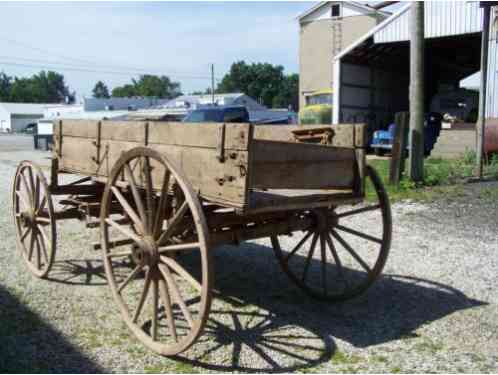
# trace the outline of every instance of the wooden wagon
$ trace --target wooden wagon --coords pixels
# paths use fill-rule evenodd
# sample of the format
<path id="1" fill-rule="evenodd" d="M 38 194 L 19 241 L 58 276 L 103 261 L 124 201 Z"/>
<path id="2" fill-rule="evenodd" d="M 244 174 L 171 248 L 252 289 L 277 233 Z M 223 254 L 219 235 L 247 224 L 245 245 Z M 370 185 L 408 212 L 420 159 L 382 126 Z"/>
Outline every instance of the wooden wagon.
<path id="1" fill-rule="evenodd" d="M 50 177 L 48 182 L 39 166 L 24 160 L 18 167 L 13 186 L 13 211 L 20 251 L 30 271 L 38 277 L 46 277 L 55 260 L 57 238 L 56 225 L 59 220 L 76 219 L 83 220 L 88 228 L 100 228 L 101 241 L 92 246 L 102 252 L 106 275 L 113 296 L 129 329 L 148 347 L 162 355 L 176 355 L 193 344 L 202 332 L 209 314 L 214 280 L 213 249 L 222 244 L 236 244 L 251 239 L 268 238 L 282 269 L 296 285 L 308 294 L 321 300 L 340 301 L 356 296 L 366 290 L 380 274 L 388 256 L 391 238 L 391 216 L 388 198 L 377 174 L 365 162 L 365 126 L 358 124 L 321 127 L 277 126 L 256 126 L 249 124 L 194 124 L 138 121 L 101 121 L 61 120 L 54 124 L 54 147 Z M 365 202 L 366 183 L 377 198 L 373 202 Z M 371 214 L 371 225 L 367 227 L 357 219 Z M 71 173 L 71 182 L 61 183 Z"/>

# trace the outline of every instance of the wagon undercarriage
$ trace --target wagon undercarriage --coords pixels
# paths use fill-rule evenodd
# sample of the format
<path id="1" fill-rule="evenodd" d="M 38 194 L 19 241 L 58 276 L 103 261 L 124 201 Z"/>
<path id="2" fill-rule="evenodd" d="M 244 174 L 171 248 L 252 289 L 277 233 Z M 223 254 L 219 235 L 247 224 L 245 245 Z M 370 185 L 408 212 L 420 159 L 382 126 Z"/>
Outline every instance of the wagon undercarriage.
<path id="1" fill-rule="evenodd" d="M 199 337 L 208 318 L 215 275 L 212 254 L 217 246 L 238 244 L 248 240 L 268 238 L 282 269 L 297 286 L 315 298 L 332 301 L 340 301 L 356 296 L 368 288 L 380 274 L 387 258 L 391 237 L 391 221 L 389 201 L 380 180 L 373 169 L 365 165 L 361 125 L 328 128 L 329 145 L 291 143 L 292 131 L 289 127 L 254 127 L 250 125 L 207 125 L 130 123 L 61 121 L 56 127 L 56 146 L 49 185 L 40 168 L 28 161 L 20 163 L 15 177 L 13 193 L 14 217 L 22 256 L 31 272 L 40 278 L 47 275 L 55 259 L 57 236 L 57 220 L 81 219 L 88 228 L 100 228 L 101 241 L 91 245 L 102 252 L 108 282 L 114 298 L 129 329 L 148 347 L 163 355 L 173 355 L 185 350 Z M 372 215 L 377 232 L 355 226 L 355 216 L 365 214 Z M 80 174 L 84 176 L 69 184 L 59 184 L 60 173 Z M 377 194 L 374 202 L 364 203 L 366 180 Z M 123 261 L 132 266 L 123 269 Z M 196 133 L 204 138 L 195 140 Z"/>

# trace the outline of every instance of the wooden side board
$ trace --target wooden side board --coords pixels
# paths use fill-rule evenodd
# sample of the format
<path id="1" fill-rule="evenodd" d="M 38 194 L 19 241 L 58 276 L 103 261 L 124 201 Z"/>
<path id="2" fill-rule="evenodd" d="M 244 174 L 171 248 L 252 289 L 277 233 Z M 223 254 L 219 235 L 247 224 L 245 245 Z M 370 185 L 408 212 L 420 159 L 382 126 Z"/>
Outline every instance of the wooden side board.
<path id="1" fill-rule="evenodd" d="M 61 120 L 56 123 L 54 128 L 55 148 L 58 158 L 60 171 L 90 175 L 102 180 L 109 176 L 111 170 L 118 158 L 126 151 L 139 146 L 146 146 L 156 150 L 173 162 L 186 176 L 196 191 L 205 198 L 237 207 L 243 207 L 246 202 L 247 187 L 248 151 L 252 127 L 248 124 L 231 124 L 227 126 L 220 124 L 198 124 L 132 121 L 107 121 Z M 224 156 L 220 161 L 220 152 Z"/>
<path id="2" fill-rule="evenodd" d="M 349 189 L 353 187 L 355 175 L 354 171 L 355 155 L 355 150 L 350 148 L 341 148 L 315 144 L 260 140 L 255 139 L 252 146 L 249 183 L 251 188 L 282 189 Z"/>
<path id="3" fill-rule="evenodd" d="M 295 138 L 292 131 L 297 130 L 301 131 L 307 128 L 311 129 L 318 128 L 324 128 L 329 127 L 333 130 L 334 134 L 331 145 L 336 147 L 359 148 L 367 147 L 367 133 L 365 124 L 340 124 L 336 125 L 261 125 L 255 126 L 254 135 L 255 139 L 291 142 L 295 142 Z"/>
<path id="4" fill-rule="evenodd" d="M 364 154 L 357 152 L 366 144 L 364 140 L 365 128 L 361 125 L 346 125 L 330 126 L 334 131 L 332 146 L 294 142 L 292 130 L 303 129 L 307 126 L 279 125 L 220 124 L 216 123 L 194 124 L 165 122 L 61 120 L 54 125 L 55 151 L 57 155 L 60 171 L 87 175 L 105 181 L 115 163 L 124 152 L 138 146 L 145 146 L 156 150 L 173 162 L 185 175 L 193 187 L 204 199 L 243 210 L 249 209 L 251 192 L 255 189 L 343 189 L 357 192 L 363 168 L 362 163 Z"/>

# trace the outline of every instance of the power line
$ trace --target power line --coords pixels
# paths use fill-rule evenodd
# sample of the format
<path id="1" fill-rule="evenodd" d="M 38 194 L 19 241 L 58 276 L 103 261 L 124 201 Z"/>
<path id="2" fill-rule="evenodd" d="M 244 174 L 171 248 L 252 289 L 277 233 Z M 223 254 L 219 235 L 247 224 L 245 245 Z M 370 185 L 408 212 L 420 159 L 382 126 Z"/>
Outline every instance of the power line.
<path id="1" fill-rule="evenodd" d="M 0 35 L 0 39 L 12 44 L 16 44 L 25 48 L 48 54 L 61 60 L 67 60 L 79 63 L 80 64 L 90 65 L 93 67 L 99 67 L 103 69 L 120 70 L 127 72 L 134 71 L 144 73 L 158 71 L 161 69 L 153 68 L 140 68 L 110 64 L 95 63 L 95 60 L 90 60 L 63 55 L 54 52 L 43 48 L 41 48 Z M 21 60 L 39 62 L 54 64 L 75 65 L 71 63 L 41 60 L 22 58 L 0 56 L 0 58 L 4 58 Z M 196 74 L 183 73 L 168 74 L 166 75 L 179 77 L 182 76 L 196 76 Z M 202 78 L 206 78 L 203 75 Z"/>
<path id="2" fill-rule="evenodd" d="M 137 72 L 131 72 L 112 70 L 99 70 L 83 67 L 72 65 L 67 66 L 67 64 L 61 66 L 61 65 L 56 66 L 51 62 L 47 65 L 39 65 L 24 63 L 19 63 L 7 61 L 0 61 L 0 64 L 10 66 L 31 68 L 46 69 L 56 69 L 64 71 L 74 71 L 92 73 L 101 73 L 108 74 L 132 76 L 138 74 Z M 193 79 L 210 80 L 211 76 L 192 75 L 174 74 L 169 74 L 161 73 L 166 76 L 187 79 Z M 29 59 L 21 59 L 19 60 L 34 61 L 43 62 L 43 60 Z M 10 57 L 0 56 L 0 58 L 5 58 L 9 59 Z M 216 78 L 217 82 L 221 79 Z"/>

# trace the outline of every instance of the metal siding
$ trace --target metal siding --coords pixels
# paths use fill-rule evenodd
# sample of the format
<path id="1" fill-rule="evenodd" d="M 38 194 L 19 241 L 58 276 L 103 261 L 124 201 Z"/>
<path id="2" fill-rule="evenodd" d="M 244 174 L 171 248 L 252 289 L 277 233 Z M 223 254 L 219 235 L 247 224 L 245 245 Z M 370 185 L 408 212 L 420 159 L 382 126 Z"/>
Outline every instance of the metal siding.
<path id="1" fill-rule="evenodd" d="M 479 32 L 482 30 L 482 9 L 479 8 L 479 2 L 455 1 L 446 1 L 442 2 L 425 2 L 425 11 L 426 15 L 425 30 L 425 34 L 426 38 L 433 38 Z M 373 35 L 375 43 L 385 43 L 403 41 L 409 41 L 409 36 L 410 8 L 387 24 Z"/>

